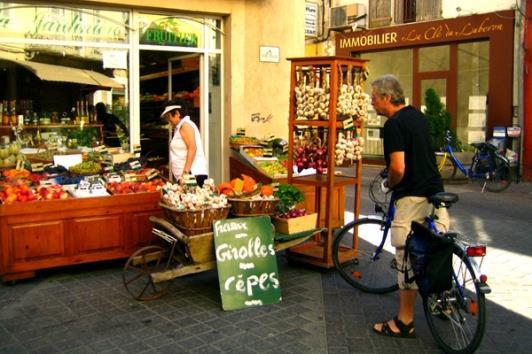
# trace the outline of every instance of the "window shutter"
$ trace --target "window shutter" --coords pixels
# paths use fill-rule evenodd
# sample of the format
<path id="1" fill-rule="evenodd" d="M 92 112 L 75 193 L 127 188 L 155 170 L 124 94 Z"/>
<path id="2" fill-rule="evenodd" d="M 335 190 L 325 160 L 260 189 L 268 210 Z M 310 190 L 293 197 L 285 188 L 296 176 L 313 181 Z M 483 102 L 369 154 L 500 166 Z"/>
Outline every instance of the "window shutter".
<path id="1" fill-rule="evenodd" d="M 392 18 L 391 17 L 391 0 L 369 0 L 369 28 L 377 27 L 390 26 Z"/>

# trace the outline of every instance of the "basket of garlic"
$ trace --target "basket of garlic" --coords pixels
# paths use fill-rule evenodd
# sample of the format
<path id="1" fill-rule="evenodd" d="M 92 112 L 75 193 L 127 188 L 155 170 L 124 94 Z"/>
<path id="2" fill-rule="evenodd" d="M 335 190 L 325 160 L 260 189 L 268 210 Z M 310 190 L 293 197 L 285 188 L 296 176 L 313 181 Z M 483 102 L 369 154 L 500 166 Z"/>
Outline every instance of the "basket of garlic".
<path id="1" fill-rule="evenodd" d="M 167 182 L 161 190 L 162 194 L 160 205 L 167 219 L 185 234 L 189 236 L 210 232 L 212 231 L 212 225 L 214 221 L 227 218 L 231 208 L 225 195 L 219 195 L 214 192 L 214 182 L 207 180 L 203 187 L 196 186 L 192 188 L 177 184 Z"/>

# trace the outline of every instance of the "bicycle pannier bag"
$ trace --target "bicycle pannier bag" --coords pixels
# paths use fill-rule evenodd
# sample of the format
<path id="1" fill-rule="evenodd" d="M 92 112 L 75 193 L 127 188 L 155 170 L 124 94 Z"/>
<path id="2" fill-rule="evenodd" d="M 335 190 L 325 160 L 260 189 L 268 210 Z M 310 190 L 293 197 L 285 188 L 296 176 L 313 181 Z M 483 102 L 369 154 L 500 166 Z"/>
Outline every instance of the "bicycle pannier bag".
<path id="1" fill-rule="evenodd" d="M 410 271 L 405 271 L 405 281 L 408 282 L 416 281 L 420 293 L 424 294 L 437 293 L 450 289 L 452 285 L 452 259 L 453 241 L 443 235 L 439 235 L 431 231 L 425 226 L 416 222 L 412 222 L 411 227 L 411 231 L 407 238 L 405 248 L 405 268 L 410 261 Z"/>

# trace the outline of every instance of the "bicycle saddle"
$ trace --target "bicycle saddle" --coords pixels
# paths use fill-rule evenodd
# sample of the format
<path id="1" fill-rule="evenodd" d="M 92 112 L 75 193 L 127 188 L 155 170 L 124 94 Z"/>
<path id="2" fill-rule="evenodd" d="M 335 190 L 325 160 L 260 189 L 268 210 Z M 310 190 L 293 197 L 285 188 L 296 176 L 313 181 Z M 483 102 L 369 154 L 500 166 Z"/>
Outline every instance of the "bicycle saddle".
<path id="1" fill-rule="evenodd" d="M 458 195 L 453 193 L 445 192 L 441 192 L 433 195 L 428 198 L 429 202 L 435 206 L 437 208 L 443 206 L 447 208 L 451 206 L 452 204 L 457 202 L 459 199 Z"/>

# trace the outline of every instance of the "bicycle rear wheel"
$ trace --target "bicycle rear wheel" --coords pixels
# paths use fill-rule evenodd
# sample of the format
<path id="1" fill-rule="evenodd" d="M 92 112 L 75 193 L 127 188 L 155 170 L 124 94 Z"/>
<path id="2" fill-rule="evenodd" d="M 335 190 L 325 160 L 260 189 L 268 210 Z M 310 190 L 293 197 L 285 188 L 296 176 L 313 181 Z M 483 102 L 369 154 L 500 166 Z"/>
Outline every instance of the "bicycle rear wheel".
<path id="1" fill-rule="evenodd" d="M 424 313 L 431 332 L 438 345 L 447 353 L 471 353 L 478 347 L 483 337 L 486 319 L 485 296 L 481 291 L 469 259 L 462 249 L 456 246 L 453 252 L 453 271 L 455 278 L 451 289 L 442 293 L 423 296 Z"/>
<path id="2" fill-rule="evenodd" d="M 363 218 L 350 223 L 338 230 L 334 239 L 332 252 L 334 263 L 341 276 L 351 285 L 356 288 L 365 292 L 374 293 L 387 293 L 398 289 L 397 280 L 397 270 L 391 266 L 394 259 L 395 250 L 387 239 L 383 248 L 379 250 L 379 245 L 385 237 L 384 232 L 385 222 L 378 219 Z"/>
<path id="3" fill-rule="evenodd" d="M 495 165 L 495 169 L 491 172 L 490 171 L 486 180 L 485 188 L 489 191 L 494 192 L 499 192 L 503 191 L 508 188 L 511 183 L 512 178 L 511 175 L 511 171 L 510 167 L 507 163 L 496 156 L 494 161 Z"/>
<path id="4" fill-rule="evenodd" d="M 449 154 L 445 152 L 446 153 L 441 153 L 440 159 L 438 163 L 438 170 L 443 179 L 454 179 L 456 175 L 457 169 L 456 165 L 453 161 Z"/>

